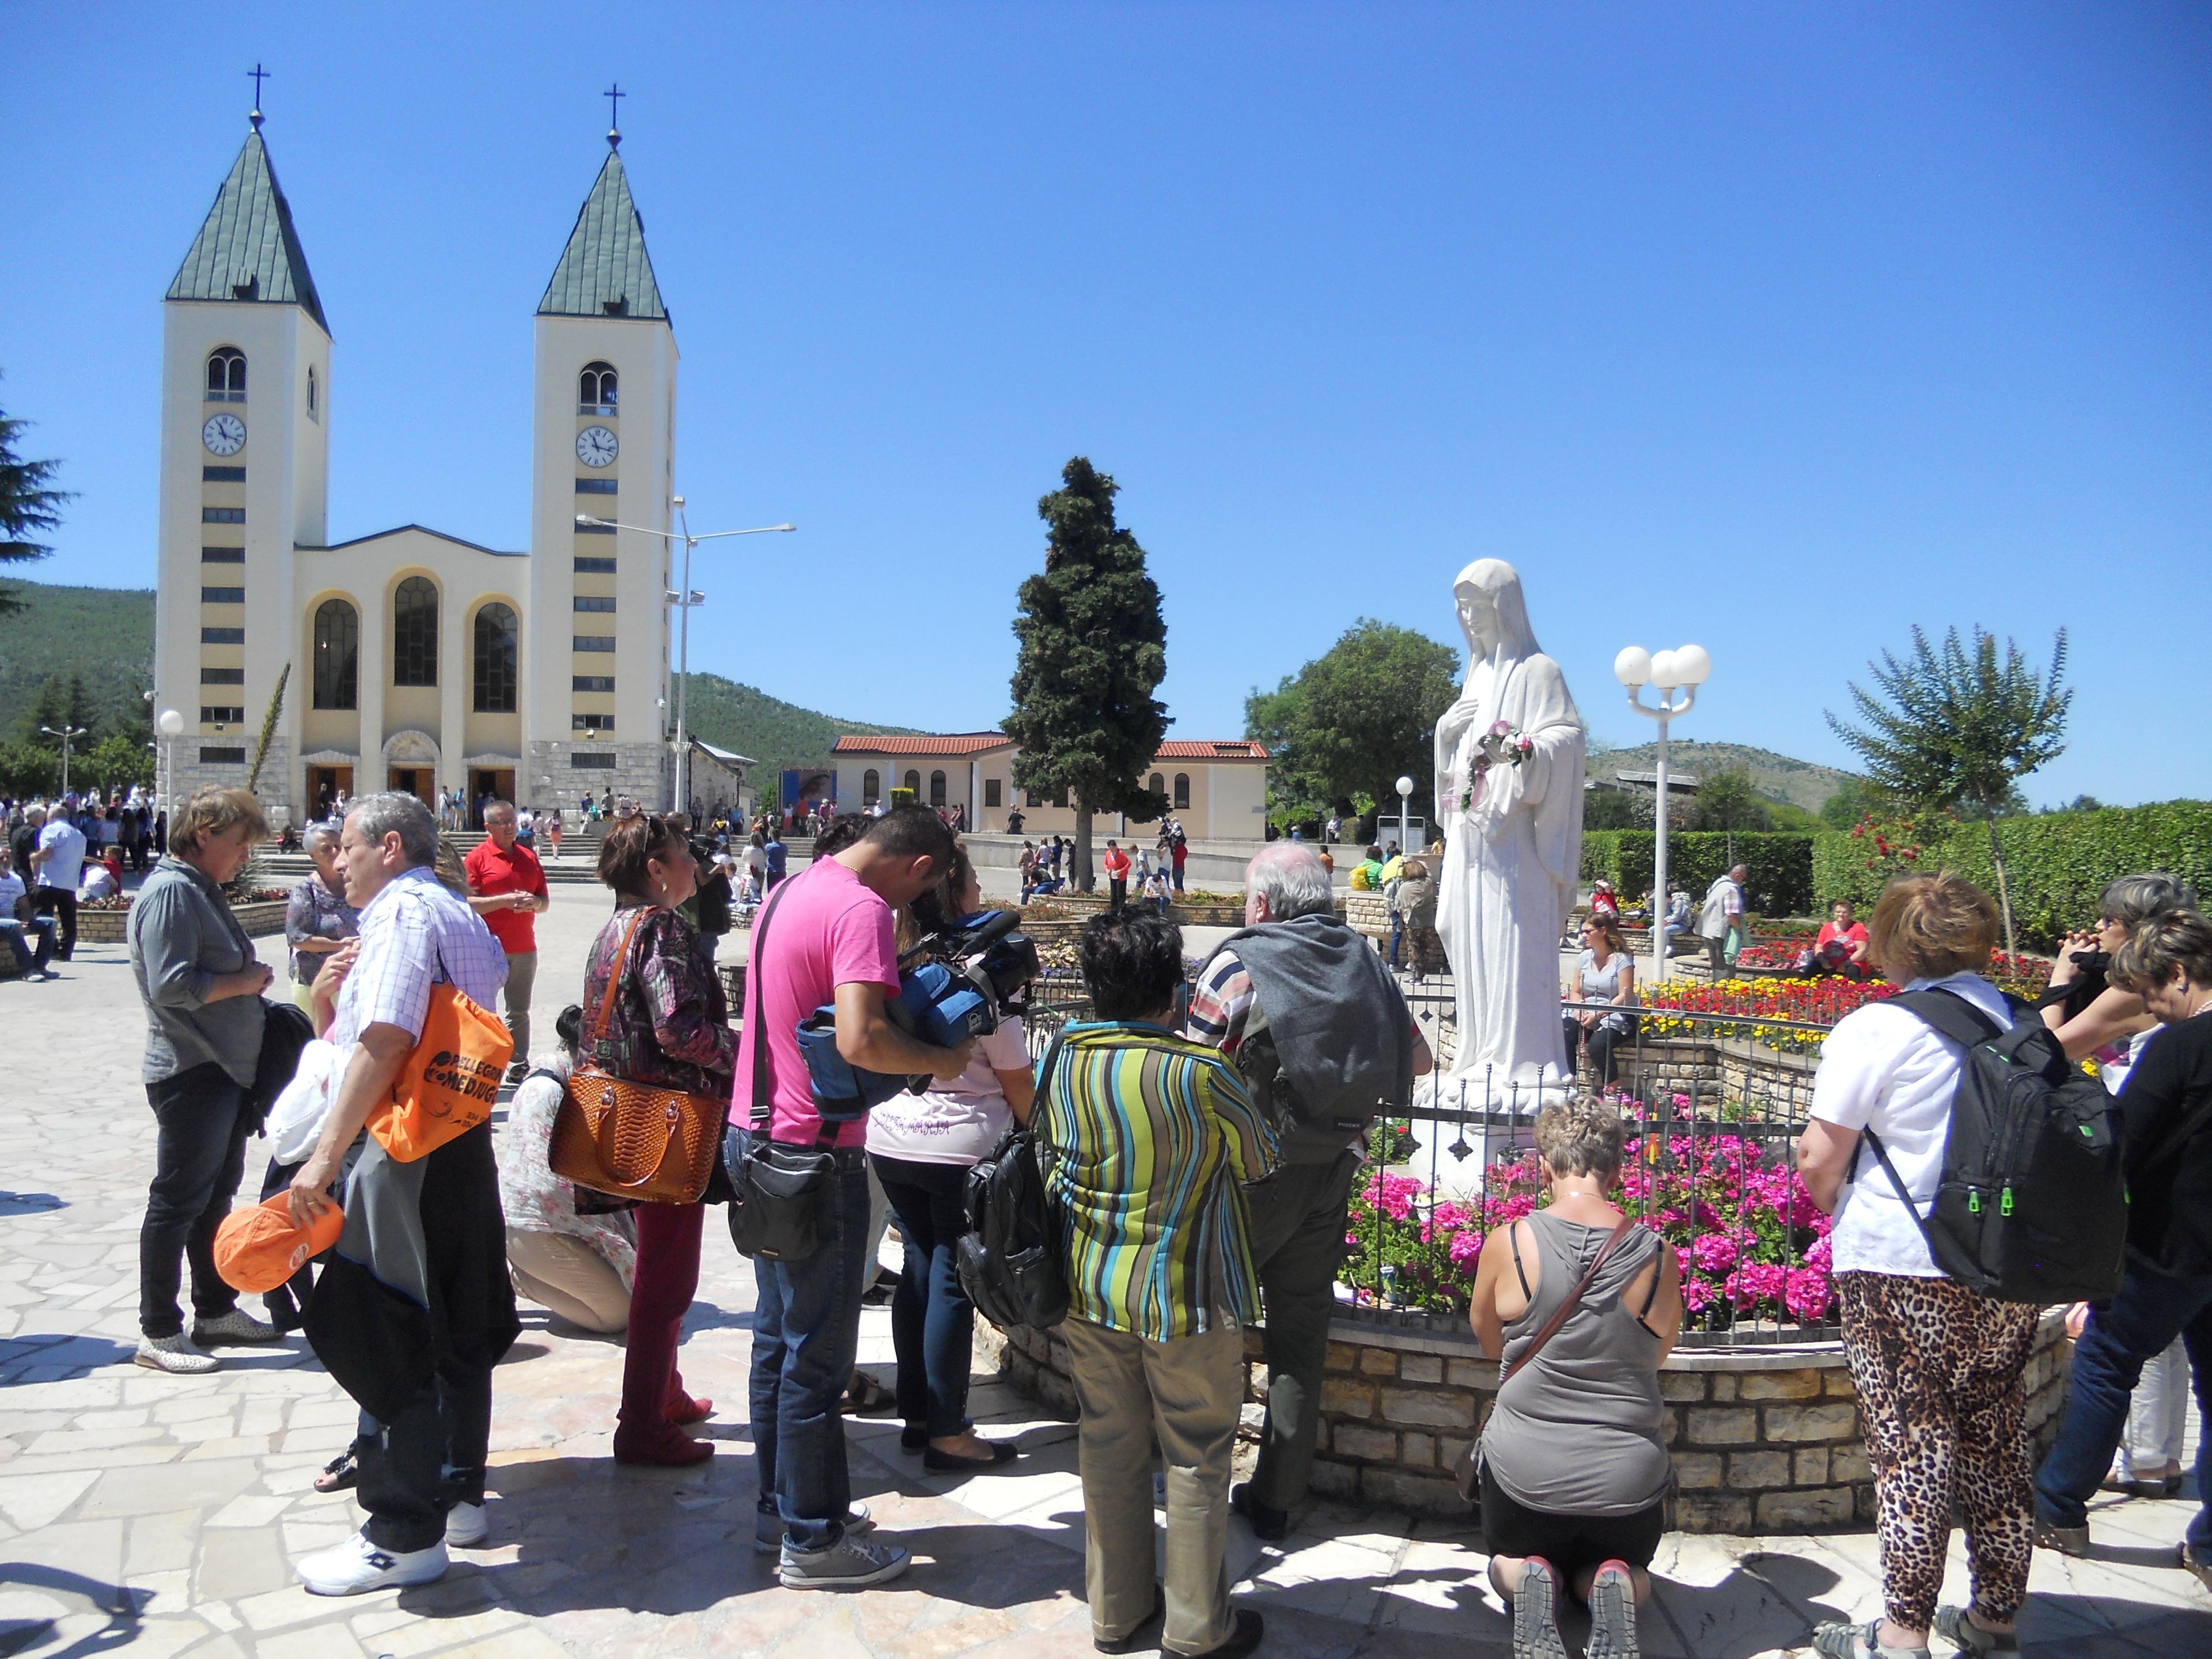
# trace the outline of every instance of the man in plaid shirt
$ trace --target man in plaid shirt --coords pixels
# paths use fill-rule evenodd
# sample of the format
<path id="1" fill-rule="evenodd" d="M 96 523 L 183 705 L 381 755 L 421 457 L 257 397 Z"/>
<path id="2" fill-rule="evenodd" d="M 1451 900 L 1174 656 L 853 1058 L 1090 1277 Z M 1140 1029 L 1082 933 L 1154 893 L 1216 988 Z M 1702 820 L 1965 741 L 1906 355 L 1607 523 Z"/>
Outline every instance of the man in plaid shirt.
<path id="1" fill-rule="evenodd" d="M 345 1595 L 434 1581 L 448 1566 L 447 1545 L 478 1546 L 489 1534 L 482 1502 L 491 1408 L 491 1370 L 519 1331 L 504 1254 L 504 1228 L 489 1121 L 411 1163 L 395 1163 L 372 1140 L 347 1167 L 347 1159 L 376 1104 L 385 1100 L 422 1033 L 434 982 L 449 981 L 481 1006 L 491 1008 L 507 973 L 504 951 L 466 902 L 435 879 L 438 830 L 428 808 L 410 793 L 365 796 L 347 811 L 338 859 L 348 901 L 360 911 L 360 936 L 334 954 L 314 987 L 315 1024 L 329 1042 L 354 1046 L 318 1143 L 290 1184 L 290 1214 L 301 1227 L 333 1206 L 329 1188 L 345 1172 L 347 1227 L 308 1306 L 308 1333 L 319 1355 L 375 1420 L 358 1440 L 359 1500 L 370 1516 L 360 1534 L 299 1562 L 296 1571 L 313 1594 Z"/>

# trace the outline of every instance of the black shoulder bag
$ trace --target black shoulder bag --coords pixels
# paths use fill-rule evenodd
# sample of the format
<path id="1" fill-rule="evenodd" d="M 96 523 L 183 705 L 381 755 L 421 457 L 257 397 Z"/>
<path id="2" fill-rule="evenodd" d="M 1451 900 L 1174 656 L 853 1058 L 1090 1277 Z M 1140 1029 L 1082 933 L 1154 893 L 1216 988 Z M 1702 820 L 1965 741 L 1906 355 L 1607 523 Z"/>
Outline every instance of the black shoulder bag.
<path id="1" fill-rule="evenodd" d="M 750 1120 L 741 1158 L 729 1174 L 734 1194 L 727 1212 L 732 1241 L 741 1255 L 787 1262 L 801 1261 L 814 1255 L 818 1243 L 817 1221 L 822 1189 L 836 1167 L 832 1142 L 839 1127 L 824 1120 L 813 1146 L 775 1142 L 769 1138 L 769 1042 L 761 982 L 766 933 L 786 886 L 782 883 L 763 905 L 753 932 L 747 972 L 747 1023 L 754 1044 Z"/>

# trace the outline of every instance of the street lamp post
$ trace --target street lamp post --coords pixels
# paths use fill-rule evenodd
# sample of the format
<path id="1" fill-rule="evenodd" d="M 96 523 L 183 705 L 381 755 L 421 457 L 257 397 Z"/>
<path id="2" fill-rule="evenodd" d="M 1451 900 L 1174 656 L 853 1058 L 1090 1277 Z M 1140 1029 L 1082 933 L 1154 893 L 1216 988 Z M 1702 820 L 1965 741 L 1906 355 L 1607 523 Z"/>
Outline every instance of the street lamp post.
<path id="1" fill-rule="evenodd" d="M 1669 895 L 1668 859 L 1668 773 L 1669 722 L 1692 708 L 1697 690 L 1711 674 L 1711 659 L 1703 647 L 1693 644 L 1653 654 L 1635 645 L 1624 648 L 1616 657 L 1613 673 L 1627 691 L 1630 707 L 1659 725 L 1656 773 L 1655 860 L 1650 920 L 1654 949 L 1653 981 L 1667 979 L 1670 963 L 1665 921 Z M 1638 690 L 1647 682 L 1659 693 L 1656 708 L 1642 703 Z M 1671 699 L 1669 694 L 1680 689 L 1680 700 Z"/>
<path id="2" fill-rule="evenodd" d="M 1414 787 L 1414 781 L 1410 775 L 1401 775 L 1397 779 L 1395 787 L 1401 801 L 1400 850 L 1401 857 L 1410 857 L 1413 852 L 1409 832 L 1409 807 L 1410 797 Z"/>
<path id="3" fill-rule="evenodd" d="M 676 532 L 631 526 L 582 514 L 576 514 L 577 524 L 611 528 L 683 541 L 684 549 L 680 596 L 670 595 L 665 602 L 674 602 L 683 611 L 680 623 L 676 744 L 677 757 L 672 810 L 688 811 L 688 611 L 704 600 L 704 595 L 693 591 L 689 579 L 691 552 L 702 541 L 762 533 L 789 532 L 797 529 L 793 523 L 693 535 L 689 532 L 684 496 L 675 496 L 671 502 L 677 511 L 680 528 Z"/>
<path id="4" fill-rule="evenodd" d="M 65 796 L 70 793 L 70 767 L 73 739 L 87 735 L 88 729 L 71 726 L 66 720 L 61 728 L 45 726 L 39 727 L 42 733 L 60 738 L 62 746 L 61 793 Z"/>
<path id="5" fill-rule="evenodd" d="M 173 708 L 161 711 L 156 719 L 155 725 L 161 741 L 161 813 L 166 817 L 173 817 L 173 742 L 185 728 L 185 720 L 180 712 Z"/>

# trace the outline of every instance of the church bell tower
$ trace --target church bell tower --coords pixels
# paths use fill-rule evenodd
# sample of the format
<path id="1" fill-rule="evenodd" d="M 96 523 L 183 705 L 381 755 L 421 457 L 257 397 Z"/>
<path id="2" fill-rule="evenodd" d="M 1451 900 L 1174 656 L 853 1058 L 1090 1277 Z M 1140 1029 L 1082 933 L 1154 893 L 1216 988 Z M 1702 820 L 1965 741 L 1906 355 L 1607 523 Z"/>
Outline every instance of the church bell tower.
<path id="1" fill-rule="evenodd" d="M 286 664 L 295 665 L 280 724 L 260 777 L 263 803 L 279 815 L 288 801 L 301 687 L 299 643 L 294 637 L 294 547 L 325 540 L 331 338 L 318 293 L 262 135 L 263 114 L 253 110 L 247 137 L 164 298 L 155 708 L 181 714 L 185 733 L 172 744 L 176 797 L 207 782 L 241 787 L 267 702 Z"/>
<path id="2" fill-rule="evenodd" d="M 678 352 L 619 150 L 620 131 L 608 132 L 608 151 L 536 313 L 532 518 L 527 726 L 534 796 L 556 803 L 612 788 L 656 809 L 666 802 L 670 772 L 669 543 Z M 580 517 L 617 522 L 628 529 L 580 522 Z"/>

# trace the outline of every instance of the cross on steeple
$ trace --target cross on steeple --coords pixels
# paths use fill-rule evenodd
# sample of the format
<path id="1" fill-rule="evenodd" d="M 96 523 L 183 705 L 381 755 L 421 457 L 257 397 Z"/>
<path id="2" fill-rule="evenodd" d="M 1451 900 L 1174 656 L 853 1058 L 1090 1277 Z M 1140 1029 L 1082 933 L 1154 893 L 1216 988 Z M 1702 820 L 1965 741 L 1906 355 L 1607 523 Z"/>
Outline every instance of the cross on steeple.
<path id="1" fill-rule="evenodd" d="M 262 125 L 263 118 L 260 107 L 260 97 L 261 83 L 265 78 L 273 78 L 258 62 L 253 70 L 246 72 L 255 82 L 253 106 L 249 117 L 252 125 L 258 131 Z"/>
<path id="2" fill-rule="evenodd" d="M 611 147 L 618 147 L 620 140 L 618 100 L 629 95 L 620 90 L 617 83 L 612 83 L 608 90 L 601 95 L 609 97 L 611 106 L 611 125 L 608 137 Z"/>

